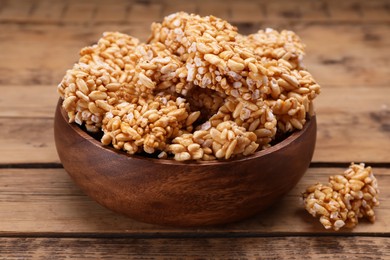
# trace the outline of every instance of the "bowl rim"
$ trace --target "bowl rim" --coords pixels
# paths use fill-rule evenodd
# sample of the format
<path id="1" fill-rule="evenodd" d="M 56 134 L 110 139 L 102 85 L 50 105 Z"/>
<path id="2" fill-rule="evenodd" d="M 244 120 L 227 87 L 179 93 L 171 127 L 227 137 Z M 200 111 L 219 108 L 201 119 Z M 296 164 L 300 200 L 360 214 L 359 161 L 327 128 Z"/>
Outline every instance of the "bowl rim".
<path id="1" fill-rule="evenodd" d="M 223 165 L 227 165 L 240 162 L 249 161 L 260 157 L 264 157 L 272 153 L 283 149 L 292 143 L 296 141 L 302 137 L 308 130 L 311 125 L 316 123 L 316 115 L 313 113 L 311 116 L 308 112 L 306 122 L 301 130 L 296 131 L 292 132 L 289 136 L 280 142 L 268 148 L 258 151 L 253 154 L 247 156 L 225 160 L 199 161 L 189 160 L 191 161 L 178 161 L 171 159 L 162 159 L 145 157 L 141 155 L 134 154 L 132 155 L 125 152 L 121 150 L 118 150 L 110 146 L 106 146 L 82 129 L 75 123 L 69 123 L 67 114 L 62 106 L 63 98 L 59 98 L 57 105 L 56 110 L 60 109 L 61 120 L 63 120 L 67 123 L 69 127 L 81 137 L 96 147 L 100 149 L 104 149 L 105 151 L 119 155 L 123 155 L 131 159 L 146 161 L 153 163 L 165 165 L 180 166 L 196 166 Z"/>

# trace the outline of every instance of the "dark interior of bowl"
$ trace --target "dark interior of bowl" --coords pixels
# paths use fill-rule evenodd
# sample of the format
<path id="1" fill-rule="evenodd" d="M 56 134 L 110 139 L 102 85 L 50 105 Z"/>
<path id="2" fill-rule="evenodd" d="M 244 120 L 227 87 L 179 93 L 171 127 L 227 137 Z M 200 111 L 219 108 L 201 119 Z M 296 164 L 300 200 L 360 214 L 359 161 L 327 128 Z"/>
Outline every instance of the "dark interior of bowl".
<path id="1" fill-rule="evenodd" d="M 80 130 L 84 132 L 97 141 L 100 142 L 101 139 L 103 135 L 103 131 L 95 132 L 91 132 L 87 131 L 85 126 L 76 124 L 74 125 L 80 129 Z M 158 153 L 159 155 L 160 151 L 156 151 L 156 152 L 151 154 L 143 151 L 134 155 L 129 155 L 125 152 L 121 150 L 116 150 L 117 152 L 122 153 L 125 155 L 132 156 L 138 156 L 148 158 L 150 158 L 162 160 L 158 158 Z M 270 144 L 271 146 L 275 146 L 276 144 L 280 143 L 287 138 L 293 134 L 293 132 L 289 132 L 287 133 L 277 133 L 274 139 Z M 232 160 L 235 160 L 241 158 L 243 158 L 242 154 L 241 156 L 237 156 L 228 160 Z M 173 156 L 169 154 L 168 160 L 173 160 Z M 219 162 L 225 161 L 229 161 L 225 159 L 218 159 Z M 110 148 L 113 149 L 112 145 L 106 148 Z"/>
<path id="2" fill-rule="evenodd" d="M 97 141 L 100 142 L 101 139 L 103 135 L 103 131 L 95 132 L 91 132 L 87 131 L 85 125 L 83 125 L 73 124 L 77 127 L 82 131 L 84 132 Z M 273 146 L 280 143 L 287 138 L 293 134 L 295 132 L 291 132 L 285 133 L 277 132 L 274 139 L 271 141 L 270 145 Z M 143 151 L 134 155 L 128 155 L 131 156 L 138 156 L 148 158 L 149 158 L 157 159 L 162 160 L 158 158 L 160 151 L 156 151 L 156 152 L 151 154 Z M 228 160 L 235 160 L 243 157 L 244 156 L 240 155 L 230 159 Z M 173 155 L 169 154 L 168 155 L 168 160 L 173 160 Z M 125 154 L 128 154 L 121 150 L 117 150 L 117 152 Z M 218 159 L 219 162 L 226 161 L 228 161 L 224 159 Z M 108 148 L 114 148 L 111 146 L 105 146 Z M 308 121 L 311 118 L 307 117 Z M 67 117 L 66 115 L 63 116 Z"/>
<path id="3" fill-rule="evenodd" d="M 306 171 L 310 163 L 314 150 L 316 135 L 316 116 L 309 118 L 303 129 L 294 133 L 271 147 L 246 157 L 224 161 L 196 162 L 177 162 L 173 160 L 164 160 L 145 157 L 141 155 L 128 155 L 113 148 L 104 146 L 97 140 L 75 124 L 67 123 L 67 116 L 61 107 L 61 100 L 57 106 L 54 126 L 56 146 L 61 161 L 65 169 L 76 183 L 80 187 L 92 198 L 104 206 L 110 209 L 140 221 L 157 224 L 175 226 L 200 226 L 227 223 L 240 220 L 252 216 L 269 206 L 294 187 Z"/>

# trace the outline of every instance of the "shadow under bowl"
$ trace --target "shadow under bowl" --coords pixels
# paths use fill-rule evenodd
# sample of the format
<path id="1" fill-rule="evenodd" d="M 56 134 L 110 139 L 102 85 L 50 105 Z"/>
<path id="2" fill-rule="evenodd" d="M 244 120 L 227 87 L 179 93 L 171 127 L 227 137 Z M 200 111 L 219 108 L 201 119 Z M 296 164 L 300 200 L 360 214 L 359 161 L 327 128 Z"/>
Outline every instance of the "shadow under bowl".
<path id="1" fill-rule="evenodd" d="M 54 127 L 55 141 L 58 154 L 64 168 L 80 188 L 93 199 L 105 207 L 139 221 L 155 224 L 182 227 L 222 224 L 241 220 L 255 215 L 275 202 L 294 187 L 307 170 L 311 161 L 316 141 L 316 117 L 312 116 L 307 121 L 302 130 L 293 133 L 285 139 L 269 148 L 243 158 L 222 161 L 182 162 L 171 160 L 157 159 L 128 154 L 103 145 L 74 123 L 68 123 L 67 114 L 61 107 L 62 101 L 60 98 L 56 108 Z"/>

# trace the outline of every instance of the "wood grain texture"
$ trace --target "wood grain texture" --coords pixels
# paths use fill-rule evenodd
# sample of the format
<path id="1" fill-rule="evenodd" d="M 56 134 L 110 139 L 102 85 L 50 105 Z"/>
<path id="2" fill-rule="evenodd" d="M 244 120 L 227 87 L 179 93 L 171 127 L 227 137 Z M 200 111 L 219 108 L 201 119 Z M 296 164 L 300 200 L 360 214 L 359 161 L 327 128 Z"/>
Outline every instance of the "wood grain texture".
<path id="1" fill-rule="evenodd" d="M 226 238 L 170 239 L 149 239 L 107 238 L 103 239 L 89 238 L 5 238 L 0 241 L 0 258 L 9 260 L 20 259 L 96 259 L 214 259 L 301 259 L 304 255 L 305 259 L 390 259 L 390 238 L 344 237 L 332 237 L 287 237 L 273 238 L 266 237 L 244 238 Z"/>
<path id="2" fill-rule="evenodd" d="M 252 33 L 262 28 L 270 27 L 278 29 L 288 29 L 293 30 L 299 35 L 307 46 L 305 64 L 316 79 L 323 87 L 347 87 L 352 88 L 363 85 L 369 87 L 383 87 L 388 85 L 388 78 L 390 63 L 390 53 L 388 49 L 390 42 L 390 26 L 383 24 L 368 24 L 364 26 L 358 26 L 354 24 L 337 24 L 333 25 L 264 23 L 260 25 L 243 25 L 238 27 L 245 33 Z M 61 80 L 67 69 L 71 68 L 78 57 L 79 50 L 86 45 L 91 45 L 99 39 L 104 31 L 119 31 L 130 34 L 143 40 L 147 40 L 150 30 L 150 24 L 142 23 L 120 24 L 105 23 L 96 25 L 86 24 L 78 25 L 70 24 L 60 25 L 46 24 L 42 25 L 30 24 L 0 24 L 0 29 L 7 37 L 2 38 L 2 49 L 0 53 L 2 60 L 0 64 L 0 85 L 27 85 L 31 86 L 42 85 L 57 85 Z"/>
<path id="3" fill-rule="evenodd" d="M 287 0 L 273 2 L 262 0 L 253 1 L 249 0 L 240 1 L 239 5 L 234 1 L 214 0 L 216 1 L 199 0 L 192 3 L 184 3 L 179 0 L 145 0 L 141 1 L 133 0 L 117 0 L 108 2 L 101 0 L 85 0 L 81 2 L 76 0 L 36 0 L 32 1 L 18 0 L 1 0 L 0 5 L 0 22 L 33 22 L 37 23 L 58 22 L 74 23 L 127 22 L 131 21 L 137 23 L 155 21 L 168 14 L 182 10 L 195 12 L 204 15 L 216 15 L 237 22 L 287 21 L 294 22 L 331 22 L 335 23 L 346 22 L 380 22 L 389 21 L 389 9 L 387 0 L 360 1 L 356 0 L 349 0 L 341 2 L 334 0 L 328 0 L 310 1 L 300 0 L 292 2 Z M 143 13 L 145 8 L 149 8 L 147 12 Z M 119 14 L 114 17 L 114 13 Z"/>
<path id="4" fill-rule="evenodd" d="M 315 102 L 315 108 L 317 112 L 318 124 L 317 146 L 316 147 L 313 161 L 318 162 L 388 162 L 390 153 L 390 88 L 378 88 L 354 87 L 356 88 L 346 90 L 333 88 L 324 88 L 321 94 Z"/>
<path id="5" fill-rule="evenodd" d="M 0 141 L 2 144 L 0 147 L 0 164 L 7 165 L 21 163 L 59 163 L 58 156 L 55 147 L 53 132 L 53 118 L 4 118 L 4 117 L 0 119 Z"/>
<path id="6" fill-rule="evenodd" d="M 103 236 L 110 235 L 135 237 L 150 236 L 223 236 L 228 237 L 233 235 L 250 236 L 269 235 L 273 236 L 292 235 L 319 235 L 323 234 L 352 235 L 362 234 L 369 235 L 390 235 L 390 190 L 385 188 L 390 186 L 390 168 L 374 168 L 374 173 L 377 177 L 380 188 L 380 206 L 375 209 L 377 220 L 375 224 L 362 220 L 354 230 L 343 229 L 337 232 L 325 230 L 319 222 L 304 210 L 300 200 L 300 195 L 307 186 L 320 182 L 326 183 L 330 175 L 340 174 L 345 170 L 341 168 L 310 168 L 295 188 L 269 209 L 252 218 L 232 224 L 201 228 L 189 228 L 185 229 L 165 227 L 138 222 L 107 210 L 83 194 L 71 180 L 67 173 L 62 169 L 0 169 L 0 236 L 9 235 L 21 236 L 32 235 L 72 236 Z"/>
<path id="7" fill-rule="evenodd" d="M 3 93 L 0 97 L 0 118 L 13 118 L 14 120 L 30 118 L 53 119 L 54 117 L 56 102 L 59 96 L 58 94 L 56 85 L 38 85 L 30 86 L 4 85 L 0 85 L 0 89 Z M 53 127 L 49 122 L 49 128 Z"/>

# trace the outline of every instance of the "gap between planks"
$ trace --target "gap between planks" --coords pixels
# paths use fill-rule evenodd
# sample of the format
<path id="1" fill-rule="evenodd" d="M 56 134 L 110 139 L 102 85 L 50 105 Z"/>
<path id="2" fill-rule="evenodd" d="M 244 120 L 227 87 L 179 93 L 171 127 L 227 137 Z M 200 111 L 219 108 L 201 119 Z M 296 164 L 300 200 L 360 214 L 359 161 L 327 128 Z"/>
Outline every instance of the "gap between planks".
<path id="1" fill-rule="evenodd" d="M 390 233 L 386 232 L 348 232 L 342 231 L 325 233 L 327 232 L 248 232 L 237 231 L 207 232 L 203 232 L 186 231 L 181 231 L 165 232 L 157 231 L 156 233 L 148 232 L 141 232 L 123 233 L 119 232 L 115 233 L 110 233 L 74 232 L 70 233 L 58 232 L 36 232 L 32 233 L 26 232 L 0 232 L 0 238 L 59 238 L 69 238 L 102 239 L 106 238 L 119 239 L 177 239 L 183 238 L 188 239 L 193 239 L 200 238 L 205 239 L 228 238 L 273 238 L 296 237 L 308 238 L 313 237 L 335 237 L 339 238 L 350 237 L 367 237 L 386 238 L 390 238 Z"/>

